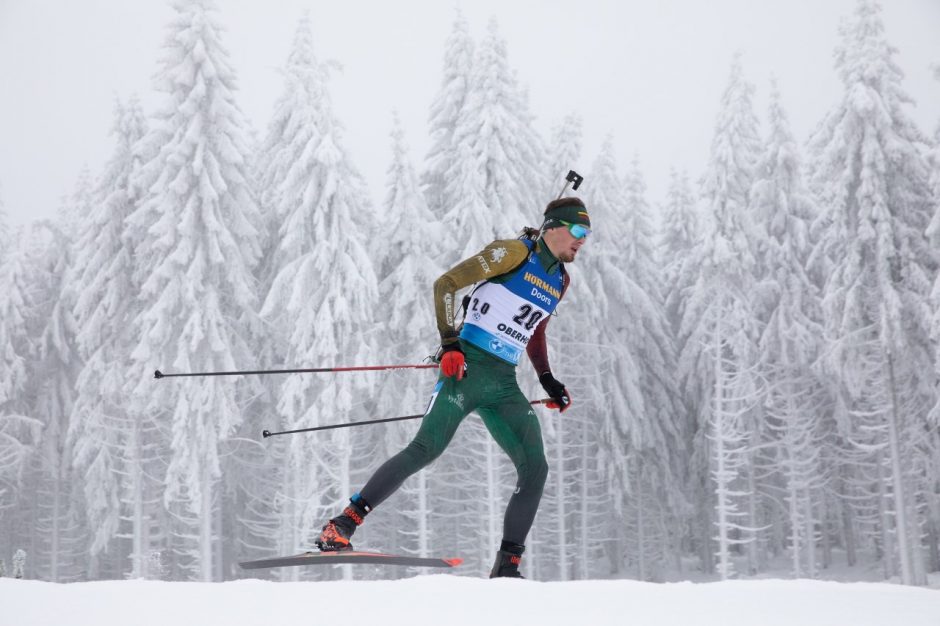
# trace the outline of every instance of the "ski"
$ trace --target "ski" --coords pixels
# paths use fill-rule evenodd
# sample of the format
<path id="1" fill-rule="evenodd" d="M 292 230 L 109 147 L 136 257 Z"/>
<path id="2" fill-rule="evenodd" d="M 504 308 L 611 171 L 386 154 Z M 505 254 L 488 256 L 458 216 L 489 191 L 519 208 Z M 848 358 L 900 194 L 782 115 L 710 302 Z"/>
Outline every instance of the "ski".
<path id="1" fill-rule="evenodd" d="M 454 567 L 459 565 L 464 561 L 460 558 L 428 558 L 360 551 L 352 551 L 348 550 L 332 552 L 307 552 L 291 556 L 278 557 L 244 562 L 240 562 L 239 566 L 244 569 L 253 569 L 277 567 L 309 565 L 355 564 L 377 564 L 422 567 Z"/>

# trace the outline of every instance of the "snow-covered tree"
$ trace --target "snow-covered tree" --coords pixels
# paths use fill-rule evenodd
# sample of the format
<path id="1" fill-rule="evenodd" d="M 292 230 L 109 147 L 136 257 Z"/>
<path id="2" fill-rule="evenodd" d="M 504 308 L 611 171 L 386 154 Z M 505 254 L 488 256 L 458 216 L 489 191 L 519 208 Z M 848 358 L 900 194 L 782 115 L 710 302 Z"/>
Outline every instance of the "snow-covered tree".
<path id="1" fill-rule="evenodd" d="M 933 137 L 932 148 L 929 154 L 930 174 L 930 185 L 933 201 L 933 216 L 927 229 L 926 233 L 935 250 L 940 248 L 940 122 L 938 122 Z M 940 377 L 940 272 L 937 272 L 931 293 L 934 313 L 932 320 L 932 336 L 937 348 L 935 356 L 936 370 Z M 940 395 L 931 413 L 931 419 L 934 424 L 940 424 Z M 940 82 L 940 64 L 933 66 L 935 78 Z"/>
<path id="2" fill-rule="evenodd" d="M 267 183 L 277 185 L 281 228 L 276 239 L 272 283 L 261 310 L 278 341 L 285 362 L 299 365 L 324 366 L 361 362 L 374 355 L 373 312 L 378 298 L 373 256 L 368 248 L 375 222 L 364 183 L 343 146 L 342 127 L 333 113 L 323 81 L 323 70 L 310 51 L 309 29 L 301 25 L 288 66 L 287 95 L 281 100 L 270 133 L 279 133 L 281 120 L 296 120 L 297 135 L 283 134 L 284 143 L 277 145 L 277 139 L 268 139 L 271 162 L 281 163 L 282 171 Z M 282 516 L 277 538 L 279 549 L 291 550 L 311 544 L 326 518 L 335 513 L 352 493 L 352 469 L 362 464 L 354 455 L 354 443 L 348 430 L 338 430 L 315 439 L 298 437 L 285 444 L 279 510 Z M 341 420 L 371 394 L 360 378 L 348 376 L 319 377 L 292 375 L 281 384 L 277 408 L 286 428 L 303 428 Z"/>
<path id="3" fill-rule="evenodd" d="M 596 571 L 595 564 L 606 557 L 613 572 L 621 567 L 621 547 L 615 539 L 619 530 L 619 516 L 607 516 L 602 524 L 590 512 L 614 507 L 617 498 L 608 492 L 603 459 L 598 459 L 598 415 L 609 416 L 607 394 L 619 394 L 619 386 L 597 362 L 599 347 L 598 324 L 584 324 L 587 319 L 603 319 L 603 313 L 597 303 L 596 270 L 592 262 L 598 250 L 592 234 L 575 263 L 565 266 L 571 277 L 571 286 L 548 329 L 553 373 L 565 383 L 573 398 L 572 408 L 565 412 L 545 411 L 542 420 L 549 473 L 540 509 L 531 533 L 531 556 L 527 566 L 534 575 L 559 579 L 586 578 Z M 585 185 L 576 192 L 569 189 L 567 194 L 583 197 L 595 225 L 605 218 L 596 215 L 594 205 L 622 195 L 621 181 L 617 171 L 612 139 L 608 138 L 591 170 L 585 173 Z M 574 118 L 570 118 L 570 133 L 556 132 L 554 149 L 558 155 L 558 167 L 565 170 L 552 177 L 559 184 L 547 200 L 554 199 L 561 187 L 564 175 L 576 163 L 562 161 L 579 150 L 580 136 Z M 544 393 L 536 387 L 536 396 Z"/>
<path id="4" fill-rule="evenodd" d="M 545 203 L 555 198 L 564 183 L 564 178 L 570 169 L 577 169 L 581 158 L 583 134 L 583 121 L 580 115 L 576 113 L 570 113 L 553 128 L 552 135 L 545 161 L 546 166 L 543 177 L 547 184 L 541 195 Z M 572 190 L 568 194 L 576 194 Z"/>
<path id="5" fill-rule="evenodd" d="M 930 349 L 927 304 L 930 282 L 937 263 L 937 250 L 930 248 L 925 235 L 931 212 L 927 165 L 921 153 L 927 141 L 904 110 L 912 102 L 901 88 L 902 73 L 893 58 L 896 51 L 886 40 L 879 6 L 871 0 L 859 0 L 853 19 L 840 30 L 842 40 L 836 51 L 836 68 L 846 90 L 841 100 L 828 114 L 810 141 L 814 154 L 812 183 L 821 200 L 820 240 L 814 257 L 827 266 L 823 303 L 827 336 L 831 343 L 826 361 L 829 373 L 838 381 L 844 434 L 878 463 L 878 494 L 890 508 L 883 519 L 892 521 L 896 547 L 900 577 L 905 584 L 922 584 L 926 580 L 920 539 L 922 516 L 916 503 L 925 487 L 923 457 L 918 448 L 929 409 L 936 401 L 935 377 Z"/>
<path id="6" fill-rule="evenodd" d="M 55 581 L 73 581 L 84 575 L 87 564 L 84 549 L 87 540 L 78 481 L 73 480 L 72 443 L 68 437 L 75 396 L 75 383 L 81 368 L 81 361 L 75 344 L 76 326 L 73 311 L 77 294 L 75 290 L 74 241 L 77 225 L 87 218 L 92 206 L 93 178 L 85 167 L 80 174 L 73 194 L 64 200 L 55 221 L 44 220 L 38 224 L 42 247 L 37 251 L 36 296 L 44 305 L 41 330 L 37 336 L 37 354 L 32 365 L 37 386 L 29 414 L 43 424 L 40 450 L 31 469 L 37 507 L 35 520 L 38 543 L 35 550 L 37 571 L 42 577 Z"/>
<path id="7" fill-rule="evenodd" d="M 680 276 L 683 276 L 682 266 L 696 241 L 700 236 L 695 200 L 686 171 L 680 173 L 671 168 L 666 200 L 661 209 L 662 219 L 662 227 L 659 245 L 659 256 L 664 268 L 664 284 L 667 315 L 674 329 L 677 329 L 683 308 L 682 304 L 685 296 L 678 282 Z"/>
<path id="8" fill-rule="evenodd" d="M 673 373 L 676 368 L 676 348 L 665 310 L 662 272 L 656 258 L 650 208 L 646 198 L 646 186 L 636 156 L 624 177 L 623 207 L 605 218 L 603 209 L 612 207 L 594 207 L 600 224 L 613 226 L 609 246 L 603 246 L 603 230 L 599 234 L 598 273 L 610 303 L 607 327 L 616 332 L 617 341 L 629 356 L 618 365 L 634 364 L 636 369 L 629 372 L 640 395 L 641 404 L 615 408 L 613 419 L 605 424 L 602 443 L 626 442 L 628 455 L 634 466 L 626 486 L 628 506 L 635 521 L 636 562 L 639 579 L 655 579 L 652 568 L 677 554 L 672 547 L 663 553 L 662 547 L 673 545 L 677 537 L 668 531 L 653 545 L 654 530 L 670 527 L 686 512 L 688 499 L 684 486 L 687 473 L 689 430 L 684 409 L 679 401 L 678 386 Z M 616 377 L 629 389 L 627 371 Z M 610 281 L 620 271 L 621 280 Z M 615 311 L 623 306 L 623 316 Z"/>
<path id="9" fill-rule="evenodd" d="M 445 43 L 443 73 L 440 88 L 431 106 L 429 121 L 429 132 L 431 143 L 425 162 L 425 169 L 421 176 L 421 182 L 428 206 L 432 213 L 440 219 L 454 207 L 447 206 L 448 197 L 445 192 L 452 165 L 458 158 L 459 145 L 455 140 L 454 133 L 470 92 L 475 49 L 466 19 L 458 7 L 450 34 Z"/>
<path id="10" fill-rule="evenodd" d="M 32 416 L 33 387 L 38 386 L 38 377 L 32 366 L 38 355 L 37 337 L 40 331 L 44 305 L 37 287 L 40 282 L 38 265 L 35 260 L 36 239 L 31 226 L 17 228 L 9 248 L 0 260 L 0 362 L 0 553 L 8 555 L 14 546 L 13 541 L 23 540 L 32 527 L 22 528 L 19 523 L 25 516 L 12 511 L 23 496 L 23 477 L 40 440 L 41 422 Z"/>
<path id="11" fill-rule="evenodd" d="M 77 326 L 76 345 L 84 364 L 76 382 L 76 397 L 69 434 L 73 447 L 73 466 L 84 475 L 85 510 L 92 535 L 90 554 L 94 558 L 110 547 L 120 528 L 122 515 L 131 522 L 127 533 L 132 537 L 132 577 L 144 576 L 146 533 L 145 501 L 155 493 L 156 481 L 150 480 L 149 495 L 142 484 L 148 474 L 141 453 L 143 433 L 146 416 L 132 413 L 125 402 L 129 371 L 133 370 L 130 354 L 135 344 L 133 319 L 136 313 L 133 251 L 125 235 L 125 220 L 137 206 L 136 190 L 131 185 L 141 161 L 135 147 L 147 131 L 144 116 L 136 97 L 124 104 L 116 102 L 113 131 L 117 144 L 95 191 L 90 214 L 80 221 L 76 240 L 73 281 L 76 298 L 74 313 Z"/>
<path id="12" fill-rule="evenodd" d="M 678 281 L 689 293 L 678 334 L 681 347 L 678 371 L 684 390 L 699 418 L 694 475 L 711 476 L 714 485 L 699 485 L 702 510 L 699 521 L 710 525 L 713 518 L 718 542 L 719 572 L 723 579 L 732 575 L 731 551 L 733 546 L 753 539 L 737 537 L 747 530 L 746 511 L 740 511 L 741 496 L 749 493 L 746 474 L 749 431 L 748 417 L 757 405 L 756 345 L 757 325 L 750 301 L 756 266 L 753 228 L 747 212 L 748 196 L 758 152 L 757 122 L 751 106 L 752 86 L 742 77 L 740 59 L 736 55 L 728 84 L 723 94 L 707 170 L 702 182 L 703 236 L 696 243 Z M 703 546 L 708 535 L 702 534 Z"/>
<path id="13" fill-rule="evenodd" d="M 824 397 L 821 384 L 812 368 L 821 348 L 822 330 L 819 320 L 819 293 L 805 269 L 810 248 L 809 225 L 817 212 L 812 199 L 802 180 L 798 150 L 775 84 L 770 95 L 769 118 L 769 136 L 756 171 L 756 180 L 751 192 L 750 211 L 759 228 L 767 232 L 760 240 L 764 245 L 758 252 L 760 265 L 756 307 L 760 314 L 763 329 L 759 344 L 763 377 L 768 381 L 767 397 L 764 402 L 773 454 L 762 454 L 764 474 L 780 472 L 788 510 L 789 532 L 794 576 L 815 575 L 815 506 L 822 483 L 820 410 Z"/>
<path id="14" fill-rule="evenodd" d="M 607 138 L 591 171 L 587 199 L 595 230 L 583 251 L 583 284 L 577 294 L 580 304 L 583 290 L 590 293 L 591 302 L 580 314 L 596 319 L 594 330 L 584 347 L 591 374 L 586 381 L 594 411 L 602 417 L 596 435 L 604 477 L 620 527 L 606 531 L 620 537 L 616 567 L 626 563 L 635 567 L 634 574 L 643 579 L 655 578 L 652 565 L 666 557 L 652 548 L 650 530 L 666 519 L 677 519 L 686 500 L 681 486 L 684 444 L 680 435 L 682 417 L 674 384 L 675 350 L 669 326 L 664 315 L 661 272 L 656 265 L 645 183 L 636 158 L 622 180 L 619 176 L 611 138 Z M 576 345 L 585 331 L 580 323 L 572 342 Z"/>
<path id="15" fill-rule="evenodd" d="M 8 219 L 3 198 L 3 189 L 1 184 L 0 187 L 0 261 L 3 257 L 10 244 L 10 235 Z"/>
<path id="16" fill-rule="evenodd" d="M 469 257 L 495 238 L 509 236 L 531 222 L 546 202 L 537 193 L 546 187 L 540 167 L 543 151 L 540 138 L 534 130 L 530 110 L 524 94 L 508 64 L 506 43 L 499 33 L 496 21 L 491 20 L 487 36 L 480 45 L 471 78 L 471 87 L 454 129 L 452 141 L 457 148 L 457 156 L 447 171 L 443 205 L 447 211 L 445 222 L 456 232 L 461 233 L 460 242 L 462 246 L 448 262 Z"/>
<path id="17" fill-rule="evenodd" d="M 940 249 L 940 123 L 938 123 L 933 136 L 933 145 L 930 155 L 931 176 L 930 183 L 933 200 L 933 216 L 926 233 L 934 249 Z M 934 489 L 932 495 L 928 495 L 928 514 L 930 527 L 926 531 L 933 571 L 940 569 L 940 490 Z M 935 372 L 940 378 L 940 271 L 937 271 L 931 292 L 931 301 L 933 309 L 931 332 L 935 350 Z M 931 444 L 932 452 L 929 466 L 933 476 L 940 476 L 940 432 L 934 429 L 935 435 Z M 940 393 L 929 416 L 930 424 L 936 425 L 940 424 Z M 933 66 L 935 78 L 940 82 L 940 64 Z"/>
<path id="18" fill-rule="evenodd" d="M 144 141 L 143 154 L 148 157 L 134 183 L 144 194 L 137 209 L 128 217 L 129 237 L 135 246 L 141 310 L 135 320 L 139 341 L 133 353 L 136 371 L 143 372 L 159 367 L 180 371 L 212 371 L 237 369 L 235 364 L 249 362 L 250 351 L 246 339 L 256 301 L 252 272 L 260 254 L 258 206 L 246 175 L 245 121 L 234 100 L 235 76 L 220 38 L 221 29 L 212 0 L 174 3 L 176 17 L 169 25 L 158 85 L 167 97 Z M 218 520 L 220 464 L 219 446 L 243 420 L 236 384 L 230 379 L 211 377 L 166 380 L 155 384 L 143 377 L 136 386 L 136 410 L 170 424 L 170 460 L 166 471 L 164 499 L 176 522 L 178 565 L 205 582 L 219 577 L 215 557 L 221 529 Z"/>
<path id="19" fill-rule="evenodd" d="M 415 171 L 410 160 L 402 126 L 396 113 L 393 120 L 391 161 L 386 173 L 386 195 L 379 220 L 382 258 L 379 268 L 379 300 L 382 304 L 386 328 L 381 337 L 381 352 L 389 363 L 417 363 L 436 349 L 437 337 L 433 308 L 429 296 L 432 284 L 443 271 L 440 262 L 445 226 L 438 222 L 424 201 Z M 393 539 L 394 543 L 423 556 L 428 555 L 432 542 L 431 509 L 429 481 L 435 480 L 428 472 L 422 472 L 402 486 L 402 504 L 395 506 L 401 521 L 383 525 L 398 529 L 398 538 Z M 426 405 L 433 383 L 433 378 L 413 372 L 384 375 L 377 394 L 381 414 L 395 415 L 410 414 Z M 389 446 L 381 456 L 397 453 L 413 436 L 415 425 L 400 423 L 389 427 Z"/>

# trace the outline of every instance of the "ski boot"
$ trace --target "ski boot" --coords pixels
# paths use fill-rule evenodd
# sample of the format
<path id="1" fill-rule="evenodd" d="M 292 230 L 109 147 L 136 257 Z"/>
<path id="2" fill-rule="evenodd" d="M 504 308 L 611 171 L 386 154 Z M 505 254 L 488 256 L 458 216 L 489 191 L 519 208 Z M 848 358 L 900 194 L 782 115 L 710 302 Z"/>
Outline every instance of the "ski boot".
<path id="1" fill-rule="evenodd" d="M 365 517 L 371 509 L 364 499 L 357 493 L 350 499 L 350 503 L 339 516 L 330 519 L 324 527 L 315 543 L 321 552 L 342 551 L 353 549 L 350 539 L 357 527 L 363 523 Z"/>
<path id="2" fill-rule="evenodd" d="M 518 569 L 521 562 L 521 558 L 525 548 L 521 545 L 509 542 L 504 540 L 501 544 L 500 548 L 497 554 L 496 560 L 490 574 L 490 578 L 506 577 L 511 578 L 524 578 Z"/>

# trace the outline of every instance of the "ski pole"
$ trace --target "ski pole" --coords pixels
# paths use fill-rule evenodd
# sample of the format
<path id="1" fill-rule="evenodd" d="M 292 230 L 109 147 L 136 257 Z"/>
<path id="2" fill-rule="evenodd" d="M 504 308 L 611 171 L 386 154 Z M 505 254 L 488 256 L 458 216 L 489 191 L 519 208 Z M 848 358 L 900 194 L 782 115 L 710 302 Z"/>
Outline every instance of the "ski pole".
<path id="1" fill-rule="evenodd" d="M 356 371 L 380 371 L 400 369 L 427 369 L 440 367 L 436 364 L 419 364 L 415 365 L 390 365 L 343 367 L 287 369 L 240 371 L 201 372 L 191 373 L 164 373 L 160 370 L 155 370 L 154 375 L 155 379 L 175 377 L 231 376 L 256 374 L 260 375 L 302 373 L 326 373 Z"/>
<path id="2" fill-rule="evenodd" d="M 382 423 L 414 419 L 422 418 L 426 414 L 417 414 L 406 416 L 344 423 L 344 424 L 314 427 L 301 429 L 273 432 L 266 430 L 262 430 L 262 437 L 266 438 L 274 436 L 335 429 L 356 426 Z M 531 405 L 545 404 L 552 401 L 551 399 L 539 399 L 530 401 Z"/>

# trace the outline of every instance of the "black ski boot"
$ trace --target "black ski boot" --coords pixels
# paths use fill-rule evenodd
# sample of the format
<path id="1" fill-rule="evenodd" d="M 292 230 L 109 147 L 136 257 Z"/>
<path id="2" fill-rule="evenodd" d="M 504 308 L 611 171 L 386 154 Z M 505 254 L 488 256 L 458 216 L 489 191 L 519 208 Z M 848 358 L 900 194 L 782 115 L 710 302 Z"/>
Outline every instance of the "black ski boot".
<path id="1" fill-rule="evenodd" d="M 504 540 L 501 544 L 500 549 L 497 553 L 496 560 L 490 574 L 490 578 L 506 577 L 513 578 L 524 578 L 518 569 L 521 562 L 521 558 L 525 548 L 525 546 L 509 542 Z"/>
<path id="2" fill-rule="evenodd" d="M 339 516 L 332 518 L 323 528 L 316 542 L 317 547 L 323 552 L 353 550 L 350 539 L 357 527 L 363 523 L 365 517 L 372 508 L 357 493 L 350 499 L 350 503 Z"/>

